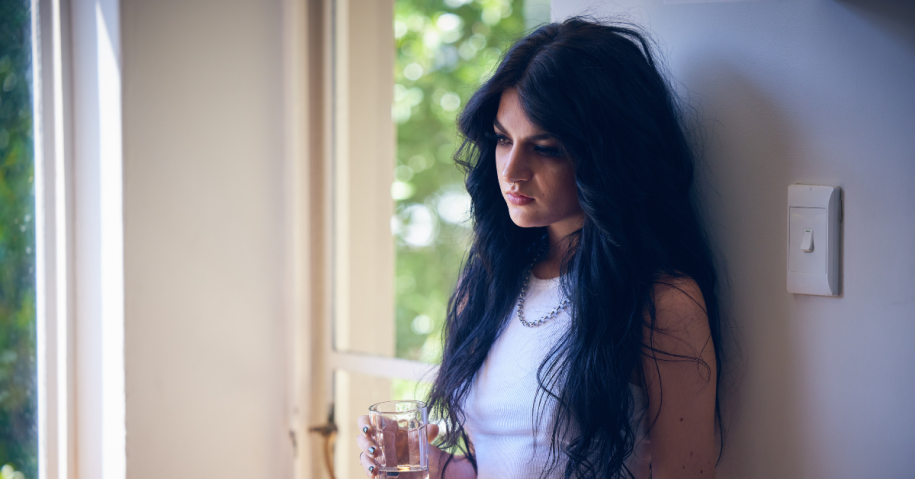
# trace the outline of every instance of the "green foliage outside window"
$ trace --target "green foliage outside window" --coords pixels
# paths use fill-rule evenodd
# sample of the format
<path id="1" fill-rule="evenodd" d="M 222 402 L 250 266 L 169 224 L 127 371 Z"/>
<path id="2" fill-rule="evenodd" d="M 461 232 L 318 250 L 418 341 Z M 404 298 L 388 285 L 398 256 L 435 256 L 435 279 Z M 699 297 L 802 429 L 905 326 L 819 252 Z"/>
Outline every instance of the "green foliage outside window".
<path id="1" fill-rule="evenodd" d="M 469 203 L 462 177 L 451 158 L 460 141 L 454 121 L 468 99 L 496 65 L 505 49 L 525 32 L 524 1 L 517 0 L 396 0 L 394 22 L 396 51 L 393 117 L 397 126 L 397 163 L 392 180 L 392 196 L 396 202 L 396 213 L 391 224 L 397 238 L 396 275 L 396 357 L 436 362 L 441 359 L 441 333 L 447 302 L 469 243 L 470 223 L 467 219 Z"/>
<path id="2" fill-rule="evenodd" d="M 31 102 L 31 55 L 29 2 L 24 0 L 0 0 L 0 121 L 0 467 L 0 478 L 37 478 L 37 438 L 36 409 L 35 250 L 33 175 L 33 128 Z"/>
<path id="3" fill-rule="evenodd" d="M 0 479 L 25 479 L 25 475 L 20 471 L 16 471 L 11 465 L 7 464 L 0 468 Z"/>

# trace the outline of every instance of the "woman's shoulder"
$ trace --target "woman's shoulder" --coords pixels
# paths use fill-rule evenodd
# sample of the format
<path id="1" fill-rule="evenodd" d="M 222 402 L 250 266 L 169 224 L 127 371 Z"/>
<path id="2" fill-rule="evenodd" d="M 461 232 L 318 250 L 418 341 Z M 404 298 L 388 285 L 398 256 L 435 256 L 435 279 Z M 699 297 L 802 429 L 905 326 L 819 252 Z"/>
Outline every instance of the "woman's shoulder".
<path id="1" fill-rule="evenodd" d="M 676 337 L 687 342 L 704 341 L 708 334 L 709 328 L 707 312 L 702 289 L 696 281 L 687 275 L 675 274 L 659 274 L 654 281 L 652 293 L 653 315 L 646 311 L 646 321 L 656 330 L 671 333 Z"/>
<path id="2" fill-rule="evenodd" d="M 656 276 L 652 286 L 652 298 L 656 307 L 660 305 L 682 308 L 693 309 L 697 307 L 705 313 L 705 305 L 703 291 L 697 282 L 690 276 L 677 272 L 673 273 L 661 273 Z"/>

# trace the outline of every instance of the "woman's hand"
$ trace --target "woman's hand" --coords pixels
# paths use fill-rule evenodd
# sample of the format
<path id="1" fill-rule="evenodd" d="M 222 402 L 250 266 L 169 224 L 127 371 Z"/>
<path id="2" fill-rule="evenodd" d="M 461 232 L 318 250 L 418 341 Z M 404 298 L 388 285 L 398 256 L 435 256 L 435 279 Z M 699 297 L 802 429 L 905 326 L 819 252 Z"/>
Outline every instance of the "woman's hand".
<path id="1" fill-rule="evenodd" d="M 368 477 L 375 477 L 379 473 L 376 459 L 381 451 L 374 439 L 375 435 L 375 431 L 370 422 L 368 414 L 358 417 L 357 423 L 360 431 L 357 437 L 357 444 L 362 452 L 360 455 L 360 463 Z M 430 444 L 437 436 L 439 432 L 438 426 L 434 424 L 429 424 L 426 426 L 427 440 L 429 441 L 430 457 L 430 463 L 443 452 Z M 399 477 L 404 479 L 417 478 L 421 477 L 422 473 L 416 472 L 417 473 L 402 472 Z M 432 468 L 430 464 L 430 473 L 432 472 Z M 438 475 L 433 475 L 430 477 L 438 477 Z"/>

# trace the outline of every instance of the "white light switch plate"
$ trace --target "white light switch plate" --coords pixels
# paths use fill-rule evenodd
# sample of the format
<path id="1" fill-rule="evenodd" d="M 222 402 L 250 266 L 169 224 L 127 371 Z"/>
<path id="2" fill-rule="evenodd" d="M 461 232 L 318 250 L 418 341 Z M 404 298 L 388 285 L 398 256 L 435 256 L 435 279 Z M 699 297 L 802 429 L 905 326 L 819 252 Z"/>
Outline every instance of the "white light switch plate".
<path id="1" fill-rule="evenodd" d="M 804 185 L 790 185 L 788 191 L 788 213 L 787 288 L 788 293 L 815 295 L 839 296 L 839 251 L 841 212 L 841 188 L 834 186 Z"/>

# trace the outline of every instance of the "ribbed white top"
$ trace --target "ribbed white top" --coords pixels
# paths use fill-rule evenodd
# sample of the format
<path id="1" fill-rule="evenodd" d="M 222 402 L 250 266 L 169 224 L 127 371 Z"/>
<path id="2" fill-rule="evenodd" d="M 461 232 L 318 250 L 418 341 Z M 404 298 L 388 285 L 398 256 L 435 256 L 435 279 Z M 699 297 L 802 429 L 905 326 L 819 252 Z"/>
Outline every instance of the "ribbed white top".
<path id="1" fill-rule="evenodd" d="M 551 320 L 533 328 L 523 326 L 517 318 L 517 304 L 511 313 L 511 319 L 492 347 L 485 362 L 475 377 L 465 405 L 466 420 L 465 427 L 473 445 L 478 467 L 478 479 L 538 478 L 550 463 L 550 444 L 552 433 L 552 416 L 555 400 L 543 394 L 538 395 L 537 369 L 559 339 L 569 330 L 570 316 L 565 310 Z M 544 280 L 531 276 L 524 307 L 525 320 L 537 321 L 560 303 L 562 297 L 558 278 Z M 635 452 L 626 464 L 638 479 L 649 478 L 650 445 L 645 433 L 645 422 L 641 414 L 633 422 L 637 439 Z M 564 462 L 559 460 L 559 466 L 544 477 L 558 478 L 563 476 Z M 637 401 L 644 402 L 640 387 L 632 386 Z M 535 410 L 535 398 L 543 403 Z"/>

